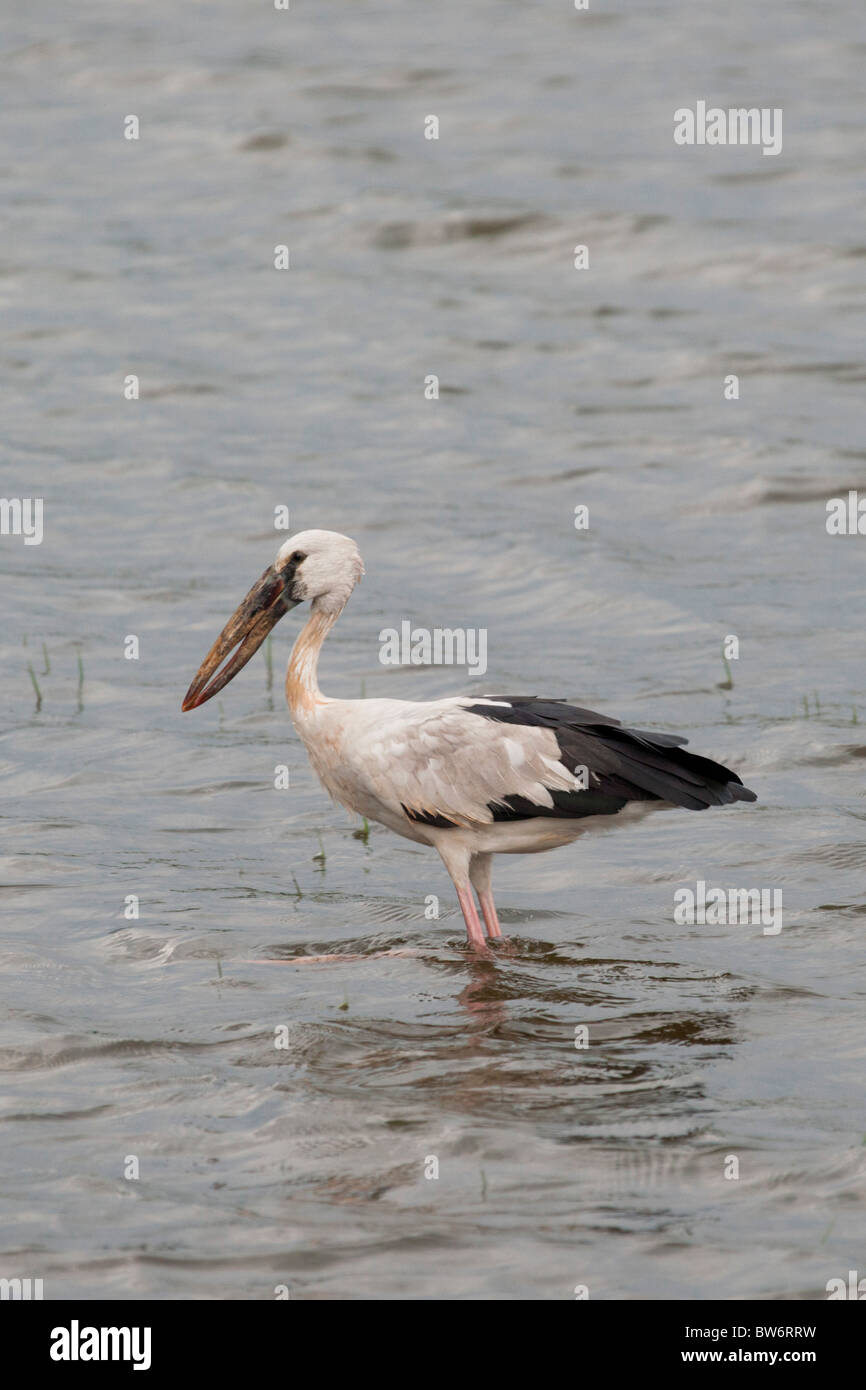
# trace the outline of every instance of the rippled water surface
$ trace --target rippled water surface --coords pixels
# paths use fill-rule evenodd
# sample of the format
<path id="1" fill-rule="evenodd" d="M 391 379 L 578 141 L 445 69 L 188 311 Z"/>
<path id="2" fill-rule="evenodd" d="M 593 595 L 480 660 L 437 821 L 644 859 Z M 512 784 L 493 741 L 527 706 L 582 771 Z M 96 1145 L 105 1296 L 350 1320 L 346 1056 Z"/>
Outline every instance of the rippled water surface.
<path id="1" fill-rule="evenodd" d="M 4 495 L 44 498 L 43 544 L 2 537 L 2 1071 L 0 1275 L 44 1278 L 46 1297 L 270 1299 L 281 1284 L 296 1298 L 568 1299 L 584 1283 L 593 1298 L 813 1298 L 864 1260 L 863 971 L 866 729 L 864 537 L 827 535 L 825 501 L 866 485 L 862 74 L 865 49 L 859 4 L 596 5 L 331 3 L 82 4 L 63 14 L 5 3 L 0 174 Z M 272 684 L 263 657 L 197 714 L 180 715 L 180 699 L 216 632 L 275 552 L 277 505 L 290 506 L 293 526 L 345 530 L 360 542 L 368 572 L 325 651 L 321 682 L 328 693 L 419 698 L 490 689 L 567 696 L 641 726 L 675 731 L 740 771 L 760 801 L 698 816 L 670 810 L 546 855 L 498 861 L 497 898 L 512 947 L 488 964 L 471 960 L 453 890 L 435 854 L 373 825 L 367 841 L 316 784 L 282 701 L 281 674 L 300 610 L 275 630 Z M 784 151 L 674 146 L 673 110 L 696 102 L 784 108 Z M 488 629 L 488 673 L 381 666 L 378 633 L 402 622 Z M 784 890 L 784 930 L 675 924 L 673 894 L 696 883 Z M 741 640 L 730 683 L 720 655 L 726 634 Z M 291 271 L 272 268 L 277 244 L 290 246 Z M 740 375 L 740 400 L 722 398 L 726 374 Z M 291 789 L 274 790 L 275 765 L 289 765 Z M 122 138 L 126 115 L 139 116 L 140 140 Z M 589 246 L 589 271 L 573 269 L 576 244 Z M 590 530 L 574 530 L 575 506 L 590 507 Z M 427 115 L 440 117 L 439 141 L 422 138 Z M 123 399 L 129 373 L 142 383 L 138 402 Z"/>

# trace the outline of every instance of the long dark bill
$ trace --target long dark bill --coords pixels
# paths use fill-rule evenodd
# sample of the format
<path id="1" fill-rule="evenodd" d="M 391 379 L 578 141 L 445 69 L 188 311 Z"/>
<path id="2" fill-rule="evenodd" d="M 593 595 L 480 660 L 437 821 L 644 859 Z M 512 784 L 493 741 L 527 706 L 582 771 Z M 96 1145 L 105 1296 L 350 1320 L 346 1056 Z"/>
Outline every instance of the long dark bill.
<path id="1" fill-rule="evenodd" d="M 200 667 L 187 692 L 182 705 L 183 712 L 198 707 L 224 688 L 248 662 L 283 615 L 298 604 L 286 594 L 285 580 L 271 565 L 248 593 L 217 639 Z M 234 651 L 231 659 L 220 669 L 222 663 Z"/>

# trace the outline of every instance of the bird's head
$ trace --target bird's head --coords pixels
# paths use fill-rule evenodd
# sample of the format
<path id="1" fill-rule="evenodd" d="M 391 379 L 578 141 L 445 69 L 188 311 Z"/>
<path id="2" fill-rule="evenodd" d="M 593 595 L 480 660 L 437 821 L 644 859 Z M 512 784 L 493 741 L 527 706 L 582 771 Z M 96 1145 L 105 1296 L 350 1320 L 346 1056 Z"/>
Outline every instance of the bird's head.
<path id="1" fill-rule="evenodd" d="M 184 711 L 198 707 L 224 688 L 247 663 L 282 616 L 302 602 L 310 600 L 313 610 L 334 617 L 341 611 L 364 571 L 360 554 L 354 541 L 339 533 L 320 530 L 299 532 L 282 544 L 273 563 L 250 590 L 219 636 L 193 679 L 182 705 Z"/>

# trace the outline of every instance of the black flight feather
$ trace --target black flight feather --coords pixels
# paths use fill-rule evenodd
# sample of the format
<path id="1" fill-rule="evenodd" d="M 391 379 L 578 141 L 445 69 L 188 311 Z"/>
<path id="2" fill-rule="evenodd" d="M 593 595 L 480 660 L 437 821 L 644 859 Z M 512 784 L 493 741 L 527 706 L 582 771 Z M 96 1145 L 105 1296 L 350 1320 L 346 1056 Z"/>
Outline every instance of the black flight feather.
<path id="1" fill-rule="evenodd" d="M 616 720 L 558 700 L 490 695 L 487 699 L 500 702 L 496 705 L 476 704 L 466 707 L 469 713 L 505 723 L 551 729 L 558 742 L 561 762 L 572 772 L 583 766 L 589 770 L 589 788 L 566 792 L 551 790 L 553 807 L 539 806 L 522 797 L 508 796 L 503 803 L 490 805 L 494 820 L 517 820 L 540 816 L 561 817 L 614 814 L 630 801 L 661 800 L 692 810 L 704 810 L 710 806 L 757 799 L 734 772 L 711 759 L 685 751 L 683 737 L 625 728 Z"/>

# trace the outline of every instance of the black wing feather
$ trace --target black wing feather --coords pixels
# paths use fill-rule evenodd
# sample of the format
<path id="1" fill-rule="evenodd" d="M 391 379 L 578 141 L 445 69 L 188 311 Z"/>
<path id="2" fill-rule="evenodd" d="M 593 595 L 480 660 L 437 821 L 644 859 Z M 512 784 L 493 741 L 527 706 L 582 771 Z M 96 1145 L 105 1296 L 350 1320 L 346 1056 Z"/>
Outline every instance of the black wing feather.
<path id="1" fill-rule="evenodd" d="M 561 701 L 521 697 L 489 696 L 497 705 L 476 704 L 468 707 L 468 712 L 505 723 L 549 728 L 558 740 L 561 762 L 573 772 L 580 766 L 589 769 L 591 785 L 587 790 L 570 792 L 551 791 L 554 807 L 537 806 L 525 798 L 513 796 L 490 808 L 495 820 L 512 820 L 543 816 L 560 817 L 615 814 L 629 801 L 662 800 L 690 810 L 703 810 L 711 806 L 758 799 L 733 771 L 708 758 L 685 751 L 683 737 L 624 728 L 617 720 Z"/>

